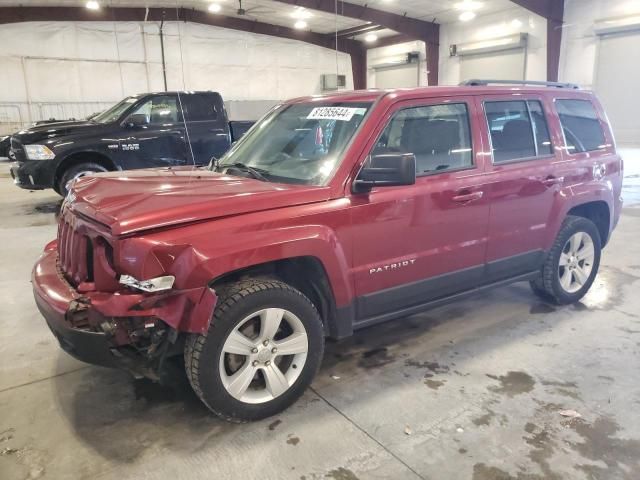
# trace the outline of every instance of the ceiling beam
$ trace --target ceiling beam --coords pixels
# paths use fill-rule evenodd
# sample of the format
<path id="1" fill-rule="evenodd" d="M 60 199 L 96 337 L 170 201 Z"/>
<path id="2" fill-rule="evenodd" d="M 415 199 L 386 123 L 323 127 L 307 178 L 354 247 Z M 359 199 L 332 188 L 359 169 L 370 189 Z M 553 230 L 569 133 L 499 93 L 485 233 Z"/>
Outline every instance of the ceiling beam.
<path id="1" fill-rule="evenodd" d="M 409 35 L 416 40 L 420 40 L 435 44 L 439 44 L 439 25 L 435 23 L 421 20 L 376 9 L 361 5 L 354 4 L 340 0 L 325 0 L 274 0 L 283 3 L 298 6 L 331 14 L 335 14 L 337 6 L 337 12 L 339 16 L 352 18 L 377 24 L 393 30 L 403 34 Z"/>
<path id="2" fill-rule="evenodd" d="M 547 81 L 558 81 L 563 24 L 564 10 L 564 0 L 512 0 L 512 2 L 546 19 L 547 21 Z"/>
<path id="3" fill-rule="evenodd" d="M 221 15 L 212 15 L 200 10 L 167 8 L 104 7 L 97 11 L 89 10 L 83 7 L 0 7 L 0 24 L 33 21 L 162 21 L 183 21 L 278 37 L 302 41 L 324 47 L 333 49 L 336 45 L 334 36 L 307 31 L 240 18 Z M 344 39 L 338 39 L 338 50 L 345 51 L 354 40 Z"/>
<path id="4" fill-rule="evenodd" d="M 375 42 L 369 43 L 365 43 L 365 48 L 368 49 L 387 46 L 408 42 L 415 40 L 411 37 L 403 34 L 390 35 L 392 36 L 379 37 Z"/>
<path id="5" fill-rule="evenodd" d="M 563 21 L 564 0 L 511 0 L 514 3 L 548 20 Z"/>
<path id="6" fill-rule="evenodd" d="M 221 15 L 212 15 L 200 10 L 179 8 L 164 8 L 104 7 L 96 11 L 87 9 L 83 7 L 0 7 L 0 24 L 4 24 L 37 21 L 131 21 L 135 22 L 154 21 L 183 21 L 265 35 L 300 41 L 331 49 L 336 49 L 351 56 L 355 88 L 366 88 L 366 76 L 362 76 L 362 55 L 365 50 L 362 42 L 346 38 L 337 38 L 332 34 L 324 34 L 307 31 L 240 18 Z"/>
<path id="7" fill-rule="evenodd" d="M 386 27 L 374 24 L 366 24 L 338 31 L 336 36 L 343 37 L 350 37 L 367 33 L 369 33 L 385 29 Z"/>

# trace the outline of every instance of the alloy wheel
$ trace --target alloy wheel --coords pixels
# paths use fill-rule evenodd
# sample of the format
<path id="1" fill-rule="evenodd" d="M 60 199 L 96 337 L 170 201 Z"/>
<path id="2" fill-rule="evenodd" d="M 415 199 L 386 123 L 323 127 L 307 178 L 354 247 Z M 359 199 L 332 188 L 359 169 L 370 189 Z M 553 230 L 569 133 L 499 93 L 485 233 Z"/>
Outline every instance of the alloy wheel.
<path id="1" fill-rule="evenodd" d="M 251 314 L 238 323 L 225 340 L 220 358 L 219 367 L 222 383 L 229 394 L 239 401 L 254 404 L 268 402 L 283 394 L 293 385 L 300 375 L 306 362 L 309 344 L 305 327 L 298 317 L 288 310 L 277 308 L 267 308 Z"/>
<path id="2" fill-rule="evenodd" d="M 568 293 L 574 293 L 581 289 L 589 279 L 593 268 L 595 253 L 593 241 L 590 235 L 582 231 L 573 234 L 567 241 L 564 246 L 560 255 L 558 270 L 558 276 L 561 287 Z"/>

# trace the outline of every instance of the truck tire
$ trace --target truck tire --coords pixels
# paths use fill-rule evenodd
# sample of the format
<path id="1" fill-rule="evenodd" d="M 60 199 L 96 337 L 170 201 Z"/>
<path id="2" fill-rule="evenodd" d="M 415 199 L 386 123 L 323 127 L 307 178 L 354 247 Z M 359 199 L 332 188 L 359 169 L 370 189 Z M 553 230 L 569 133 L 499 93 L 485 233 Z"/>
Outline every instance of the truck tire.
<path id="1" fill-rule="evenodd" d="M 568 216 L 564 221 L 554 243 L 547 256 L 539 278 L 530 282 L 533 292 L 546 301 L 560 305 L 575 303 L 585 295 L 591 286 L 598 271 L 601 255 L 601 241 L 598 229 L 590 220 L 583 217 L 573 216 Z"/>
<path id="2" fill-rule="evenodd" d="M 106 168 L 96 163 L 90 162 L 75 164 L 63 172 L 55 189 L 56 192 L 63 196 L 67 196 L 67 190 L 66 186 L 68 182 L 76 178 L 79 178 L 88 174 L 108 171 Z"/>
<path id="3" fill-rule="evenodd" d="M 196 394 L 211 411 L 227 421 L 238 423 L 266 418 L 282 411 L 295 402 L 311 383 L 321 363 L 324 347 L 324 338 L 322 322 L 317 309 L 306 296 L 286 283 L 270 279 L 247 279 L 223 286 L 218 291 L 218 300 L 207 334 L 192 334 L 186 339 L 184 355 L 187 376 Z"/>

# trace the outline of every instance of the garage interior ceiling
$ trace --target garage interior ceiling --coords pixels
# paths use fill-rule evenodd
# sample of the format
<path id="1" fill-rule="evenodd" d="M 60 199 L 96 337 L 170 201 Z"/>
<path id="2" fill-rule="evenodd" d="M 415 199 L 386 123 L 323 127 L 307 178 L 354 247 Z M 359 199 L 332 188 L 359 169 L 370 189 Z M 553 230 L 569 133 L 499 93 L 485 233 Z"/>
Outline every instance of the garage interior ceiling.
<path id="1" fill-rule="evenodd" d="M 221 9 L 218 15 L 243 18 L 281 26 L 292 27 L 296 20 L 291 14 L 297 7 L 292 4 L 306 2 L 291 2 L 272 0 L 242 0 L 242 8 L 248 12 L 240 17 L 237 13 L 239 5 L 238 0 L 161 0 L 157 1 L 139 0 L 102 0 L 101 5 L 107 7 L 151 7 L 184 8 L 206 11 L 209 5 L 213 3 L 219 4 Z M 429 22 L 444 23 L 456 21 L 461 12 L 456 6 L 461 0 L 404 0 L 400 1 L 378 0 L 348 0 L 350 4 L 362 6 Z M 341 15 L 340 2 L 338 2 L 338 16 L 315 9 L 308 9 L 309 18 L 304 19 L 308 25 L 308 30 L 319 33 L 329 33 L 356 27 L 369 22 Z M 86 0 L 62 0 L 58 1 L 26 0 L 15 1 L 9 0 L 0 0 L 0 6 L 39 6 L 46 7 L 67 6 L 85 6 Z M 514 5 L 510 0 L 484 0 L 478 13 L 484 15 L 501 11 Z M 375 32 L 378 37 L 392 36 L 398 33 L 388 28 Z M 364 35 L 354 37 L 361 40 Z"/>

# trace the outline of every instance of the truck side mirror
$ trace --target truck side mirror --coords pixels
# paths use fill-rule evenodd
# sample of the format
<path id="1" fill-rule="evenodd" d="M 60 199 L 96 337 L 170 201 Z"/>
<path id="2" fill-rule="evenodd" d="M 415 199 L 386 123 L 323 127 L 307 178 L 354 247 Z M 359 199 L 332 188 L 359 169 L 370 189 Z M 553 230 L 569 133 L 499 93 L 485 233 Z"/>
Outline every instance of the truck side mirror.
<path id="1" fill-rule="evenodd" d="M 149 124 L 149 117 L 145 114 L 131 114 L 125 121 L 125 126 L 129 128 L 134 128 L 144 126 Z"/>
<path id="2" fill-rule="evenodd" d="M 353 189 L 354 193 L 368 192 L 375 186 L 398 186 L 415 184 L 416 178 L 416 159 L 414 154 L 410 153 L 398 153 L 394 152 L 373 155 L 368 158 L 355 181 L 353 185 Z"/>

